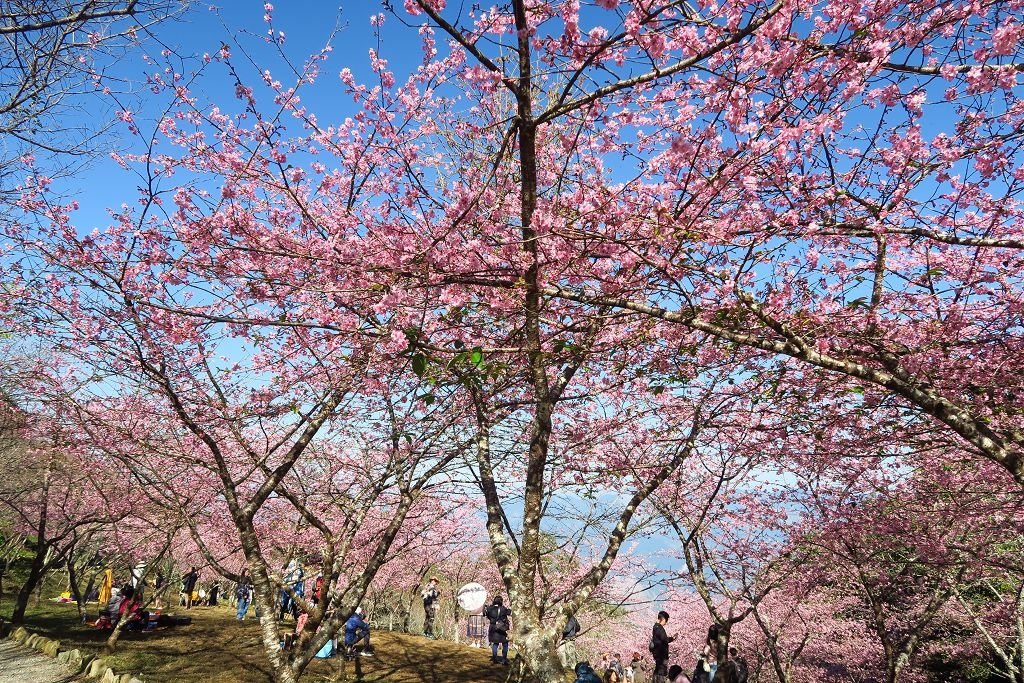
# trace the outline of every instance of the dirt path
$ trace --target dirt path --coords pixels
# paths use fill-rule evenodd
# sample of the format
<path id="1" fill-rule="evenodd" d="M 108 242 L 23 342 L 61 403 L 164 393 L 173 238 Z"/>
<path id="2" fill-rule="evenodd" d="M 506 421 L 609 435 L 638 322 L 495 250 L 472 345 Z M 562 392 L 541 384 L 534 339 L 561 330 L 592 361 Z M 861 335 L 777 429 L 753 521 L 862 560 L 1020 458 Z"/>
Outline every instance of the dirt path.
<path id="1" fill-rule="evenodd" d="M 3 639 L 0 643 L 0 683 L 64 683 L 75 680 L 75 676 L 54 660 L 9 640 Z"/>

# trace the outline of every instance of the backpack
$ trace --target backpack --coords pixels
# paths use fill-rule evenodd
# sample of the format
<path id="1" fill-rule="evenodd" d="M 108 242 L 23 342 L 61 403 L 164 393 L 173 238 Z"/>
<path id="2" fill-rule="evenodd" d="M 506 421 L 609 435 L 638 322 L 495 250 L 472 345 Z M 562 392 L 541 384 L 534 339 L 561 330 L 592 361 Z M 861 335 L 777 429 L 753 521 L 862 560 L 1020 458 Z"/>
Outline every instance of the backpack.
<path id="1" fill-rule="evenodd" d="M 503 607 L 498 605 L 491 605 L 486 612 L 487 618 L 492 622 L 494 630 L 507 634 L 510 629 L 509 614 Z"/>

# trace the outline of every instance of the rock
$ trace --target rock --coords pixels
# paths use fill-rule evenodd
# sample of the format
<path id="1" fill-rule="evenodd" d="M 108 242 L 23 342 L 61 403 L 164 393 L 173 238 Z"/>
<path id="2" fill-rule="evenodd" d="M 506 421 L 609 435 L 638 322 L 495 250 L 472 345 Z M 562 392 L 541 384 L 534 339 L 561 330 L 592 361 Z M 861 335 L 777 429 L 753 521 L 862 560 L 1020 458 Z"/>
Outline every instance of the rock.
<path id="1" fill-rule="evenodd" d="M 107 668 L 99 682 L 102 683 L 119 683 L 119 677 L 115 673 L 113 669 Z"/>
<path id="2" fill-rule="evenodd" d="M 102 677 L 108 668 L 103 660 L 99 658 L 95 658 L 89 665 L 87 677 L 97 679 Z"/>
<path id="3" fill-rule="evenodd" d="M 65 666 L 69 666 L 69 659 L 70 651 L 63 651 L 59 652 L 56 658 L 57 662 Z"/>
<path id="4" fill-rule="evenodd" d="M 145 683 L 142 680 L 131 675 L 127 681 L 127 683 Z"/>
<path id="5" fill-rule="evenodd" d="M 74 650 L 73 653 L 69 657 L 69 662 L 73 671 L 77 673 L 84 671 L 96 658 L 96 655 L 91 653 L 85 654 L 78 650 Z"/>
<path id="6" fill-rule="evenodd" d="M 35 648 L 37 642 L 40 637 L 36 634 L 29 633 L 24 640 L 24 645 L 28 647 Z"/>
<path id="7" fill-rule="evenodd" d="M 46 644 L 42 650 L 44 654 L 52 658 L 56 658 L 58 656 L 60 648 L 60 641 L 51 639 Z"/>
<path id="8" fill-rule="evenodd" d="M 19 626 L 10 634 L 10 639 L 22 644 L 28 636 L 28 632 L 23 627 Z"/>

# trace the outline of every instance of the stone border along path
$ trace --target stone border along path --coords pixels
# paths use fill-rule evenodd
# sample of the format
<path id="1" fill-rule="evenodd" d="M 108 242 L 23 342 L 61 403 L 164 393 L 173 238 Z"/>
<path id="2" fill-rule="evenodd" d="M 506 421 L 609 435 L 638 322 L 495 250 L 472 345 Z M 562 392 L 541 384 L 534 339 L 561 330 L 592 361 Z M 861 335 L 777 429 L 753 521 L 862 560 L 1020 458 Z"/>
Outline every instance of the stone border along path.
<path id="1" fill-rule="evenodd" d="M 12 630 L 6 640 L 0 640 L 0 683 L 65 683 L 87 679 L 95 679 L 103 683 L 144 683 L 130 674 L 119 675 L 106 665 L 105 661 L 92 655 L 83 655 L 79 650 L 61 651 L 59 642 L 32 633 L 20 626 Z M 5 631 L 5 625 L 0 620 L 0 632 Z"/>

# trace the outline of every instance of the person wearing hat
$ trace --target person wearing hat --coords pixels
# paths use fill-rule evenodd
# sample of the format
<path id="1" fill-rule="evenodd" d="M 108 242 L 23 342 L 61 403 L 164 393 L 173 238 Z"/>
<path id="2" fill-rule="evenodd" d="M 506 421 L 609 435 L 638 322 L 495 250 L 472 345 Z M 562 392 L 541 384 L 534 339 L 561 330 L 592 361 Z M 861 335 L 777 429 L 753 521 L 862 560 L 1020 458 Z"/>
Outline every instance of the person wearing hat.
<path id="1" fill-rule="evenodd" d="M 373 656 L 373 649 L 370 643 L 370 627 L 363 617 L 363 611 L 361 607 L 357 607 L 355 611 L 345 624 L 345 635 L 344 640 L 346 657 L 355 655 L 364 656 Z M 361 643 L 361 647 L 358 651 L 355 647 Z"/>
<path id="2" fill-rule="evenodd" d="M 508 632 L 510 628 L 510 622 L 511 610 L 503 605 L 503 598 L 499 595 L 493 599 L 492 604 L 487 608 L 485 615 L 489 622 L 488 637 L 492 650 L 492 663 L 508 664 Z M 499 644 L 502 648 L 502 657 L 498 659 L 498 650 Z"/>

